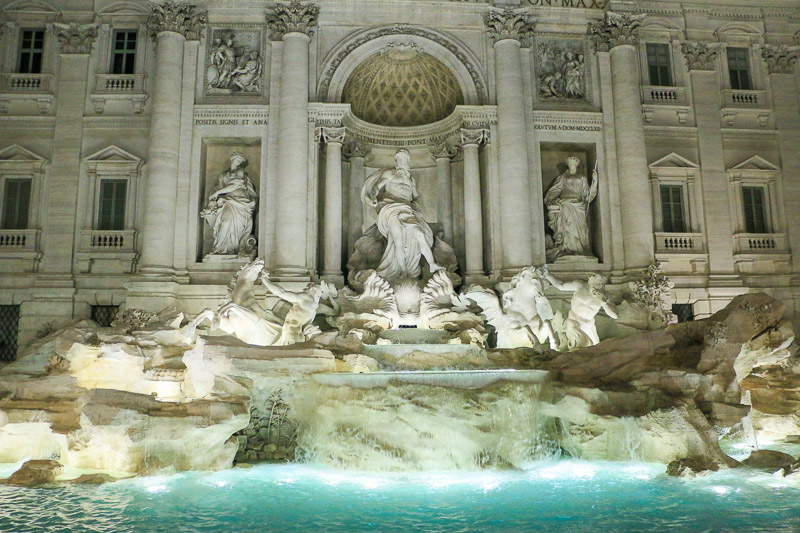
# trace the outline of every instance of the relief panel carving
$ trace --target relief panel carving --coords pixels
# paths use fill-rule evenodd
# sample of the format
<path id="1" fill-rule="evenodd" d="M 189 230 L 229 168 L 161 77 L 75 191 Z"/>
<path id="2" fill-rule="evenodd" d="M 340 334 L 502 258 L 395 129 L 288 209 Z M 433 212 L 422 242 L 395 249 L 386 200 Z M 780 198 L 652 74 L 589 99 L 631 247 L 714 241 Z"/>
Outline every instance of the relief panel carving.
<path id="1" fill-rule="evenodd" d="M 585 41 L 578 39 L 542 39 L 537 41 L 536 48 L 536 61 L 537 97 L 538 101 L 563 101 L 586 100 L 588 94 L 585 58 Z"/>
<path id="2" fill-rule="evenodd" d="M 206 61 L 205 94 L 209 96 L 215 96 L 236 94 L 243 95 L 260 95 L 264 94 L 265 72 L 262 31 L 257 29 L 228 28 L 214 28 L 210 30 L 207 45 Z"/>

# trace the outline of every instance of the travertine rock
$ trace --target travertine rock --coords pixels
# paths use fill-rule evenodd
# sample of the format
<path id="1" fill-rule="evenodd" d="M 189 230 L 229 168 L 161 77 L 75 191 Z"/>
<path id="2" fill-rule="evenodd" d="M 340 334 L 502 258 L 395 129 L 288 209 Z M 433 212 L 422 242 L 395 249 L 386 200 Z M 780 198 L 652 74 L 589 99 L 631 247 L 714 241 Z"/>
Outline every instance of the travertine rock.
<path id="1" fill-rule="evenodd" d="M 24 463 L 20 469 L 15 472 L 7 479 L 6 483 L 13 485 L 28 486 L 28 487 L 46 484 L 54 482 L 56 477 L 63 473 L 64 468 L 62 464 L 54 460 L 29 460 Z"/>

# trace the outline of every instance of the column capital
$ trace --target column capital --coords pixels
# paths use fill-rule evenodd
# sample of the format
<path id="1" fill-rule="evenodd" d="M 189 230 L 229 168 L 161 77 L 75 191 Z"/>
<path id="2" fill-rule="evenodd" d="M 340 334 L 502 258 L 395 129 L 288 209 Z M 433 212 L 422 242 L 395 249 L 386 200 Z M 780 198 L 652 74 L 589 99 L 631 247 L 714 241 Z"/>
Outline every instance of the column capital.
<path id="1" fill-rule="evenodd" d="M 626 45 L 636 46 L 639 40 L 638 31 L 645 16 L 644 14 L 636 15 L 607 12 L 604 21 L 590 22 L 588 29 L 589 35 L 597 51 L 609 51 L 617 46 Z"/>
<path id="2" fill-rule="evenodd" d="M 681 49 L 685 58 L 687 65 L 689 71 L 716 71 L 716 61 L 718 57 L 718 50 L 711 43 L 705 42 L 687 42 L 682 43 Z"/>
<path id="3" fill-rule="evenodd" d="M 794 66 L 797 62 L 798 58 L 798 47 L 767 45 L 763 45 L 761 54 L 767 66 L 768 74 L 792 74 L 794 71 Z"/>
<path id="4" fill-rule="evenodd" d="M 429 151 L 432 157 L 437 160 L 440 159 L 450 159 L 454 157 L 457 153 L 457 147 L 445 142 L 437 144 L 428 146 Z"/>
<path id="5" fill-rule="evenodd" d="M 359 158 L 365 158 L 371 152 L 371 148 L 366 144 L 360 141 L 355 140 L 351 140 L 344 145 L 344 154 L 348 159 Z"/>
<path id="6" fill-rule="evenodd" d="M 323 142 L 327 144 L 336 143 L 340 144 L 340 145 L 344 143 L 347 131 L 346 127 L 320 127 L 321 138 Z"/>
<path id="7" fill-rule="evenodd" d="M 164 32 L 173 32 L 182 35 L 187 39 L 199 40 L 202 29 L 207 22 L 207 11 L 198 11 L 194 5 L 186 3 L 176 3 L 171 0 L 166 0 L 161 3 L 153 3 L 149 6 L 151 11 L 148 24 L 154 35 Z"/>
<path id="8" fill-rule="evenodd" d="M 522 42 L 528 41 L 532 34 L 535 23 L 528 19 L 528 13 L 523 10 L 516 10 L 509 8 L 502 9 L 491 7 L 485 21 L 489 35 L 496 42 L 503 40 L 516 40 Z"/>
<path id="9" fill-rule="evenodd" d="M 313 33 L 317 25 L 319 12 L 319 8 L 316 4 L 309 2 L 304 3 L 297 0 L 293 0 L 288 3 L 277 2 L 274 7 L 267 10 L 266 14 L 267 24 L 271 32 L 271 38 L 274 40 L 281 40 L 287 33 L 302 33 L 310 37 Z"/>
<path id="10" fill-rule="evenodd" d="M 489 131 L 484 129 L 460 129 L 460 140 L 462 146 L 471 144 L 478 145 L 489 142 Z"/>
<path id="11" fill-rule="evenodd" d="M 97 24 L 87 24 L 81 25 L 77 23 L 63 24 L 59 23 L 55 23 L 56 35 L 61 45 L 61 54 L 90 54 L 92 45 L 97 37 Z"/>

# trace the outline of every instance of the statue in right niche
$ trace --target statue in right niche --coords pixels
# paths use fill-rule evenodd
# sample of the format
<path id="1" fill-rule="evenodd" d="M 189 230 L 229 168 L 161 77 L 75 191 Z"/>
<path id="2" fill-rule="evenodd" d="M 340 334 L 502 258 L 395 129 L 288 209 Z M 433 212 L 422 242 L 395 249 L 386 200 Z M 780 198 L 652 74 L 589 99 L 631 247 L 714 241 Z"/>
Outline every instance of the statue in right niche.
<path id="1" fill-rule="evenodd" d="M 548 225 L 552 231 L 552 243 L 548 239 L 546 254 L 548 262 L 553 262 L 560 257 L 569 256 L 584 256 L 593 257 L 588 221 L 589 206 L 596 197 L 598 189 L 598 175 L 596 167 L 593 171 L 591 184 L 583 172 L 579 172 L 580 161 L 577 157 L 571 156 L 566 159 L 567 170 L 557 177 L 546 193 L 544 201 L 547 209 Z"/>

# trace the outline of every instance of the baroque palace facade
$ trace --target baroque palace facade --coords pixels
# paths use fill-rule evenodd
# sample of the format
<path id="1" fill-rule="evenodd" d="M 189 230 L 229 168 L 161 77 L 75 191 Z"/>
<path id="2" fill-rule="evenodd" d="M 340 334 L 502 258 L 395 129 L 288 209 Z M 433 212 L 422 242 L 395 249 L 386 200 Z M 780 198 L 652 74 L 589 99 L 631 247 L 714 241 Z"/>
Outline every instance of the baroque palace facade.
<path id="1" fill-rule="evenodd" d="M 107 322 L 119 305 L 156 311 L 172 305 L 192 315 L 220 300 L 233 273 L 252 257 L 263 258 L 273 281 L 291 287 L 321 278 L 338 285 L 359 283 L 350 274 L 368 262 L 369 249 L 356 246 L 377 220 L 365 182 L 377 169 L 410 166 L 423 212 L 441 249 L 455 256 L 464 284 L 504 281 L 527 265 L 545 265 L 564 280 L 599 272 L 609 275 L 609 290 L 618 294 L 656 258 L 673 281 L 673 301 L 685 315 L 707 316 L 744 291 L 763 290 L 783 300 L 795 315 L 800 309 L 800 100 L 797 58 L 800 41 L 800 8 L 795 0 L 630 0 L 386 1 L 374 0 L 149 2 L 142 0 L 0 0 L 0 330 L 5 358 L 48 326 L 81 317 Z"/>

